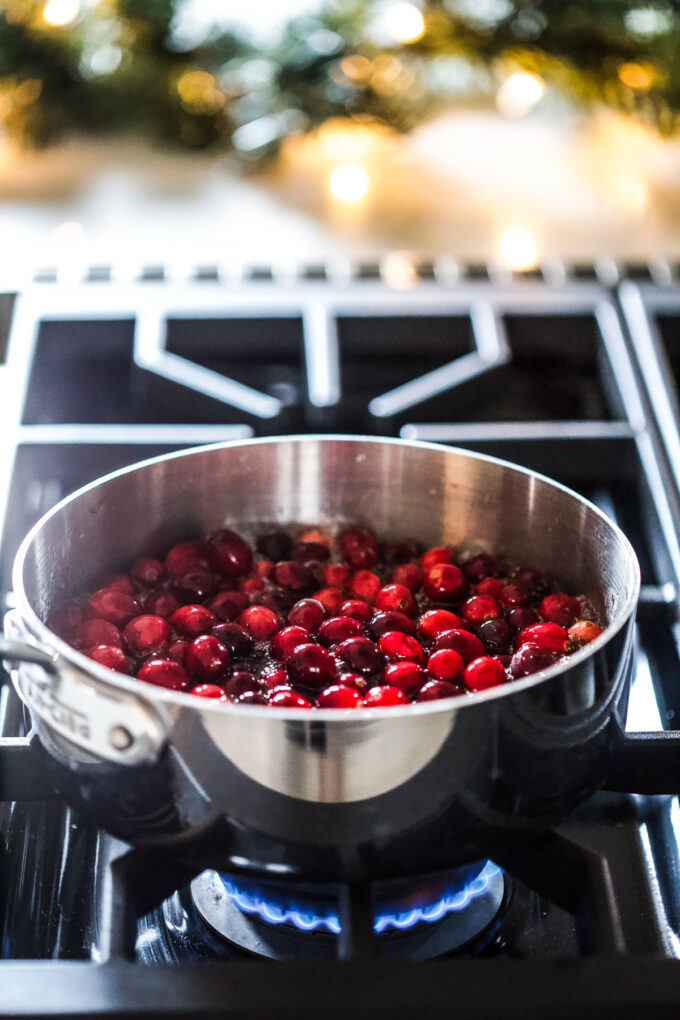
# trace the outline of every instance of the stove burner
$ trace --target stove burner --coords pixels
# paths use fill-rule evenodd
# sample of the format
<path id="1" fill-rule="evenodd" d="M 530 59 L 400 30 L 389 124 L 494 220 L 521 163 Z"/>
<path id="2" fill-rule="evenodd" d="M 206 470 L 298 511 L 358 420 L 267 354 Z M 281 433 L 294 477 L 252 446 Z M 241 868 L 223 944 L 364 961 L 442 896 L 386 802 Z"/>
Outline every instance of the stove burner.
<path id="1" fill-rule="evenodd" d="M 224 939 L 252 953 L 278 959 L 312 958 L 322 959 L 335 957 L 341 923 L 336 899 L 328 887 L 292 894 L 286 887 L 223 875 L 207 870 L 192 882 L 191 889 L 193 899 L 203 920 Z M 458 869 L 441 876 L 419 880 L 416 889 L 402 882 L 376 883 L 374 891 L 376 907 L 374 926 L 378 954 L 415 959 L 432 957 L 458 949 L 486 929 L 499 911 L 505 891 L 504 875 L 491 861 L 473 868 Z"/>

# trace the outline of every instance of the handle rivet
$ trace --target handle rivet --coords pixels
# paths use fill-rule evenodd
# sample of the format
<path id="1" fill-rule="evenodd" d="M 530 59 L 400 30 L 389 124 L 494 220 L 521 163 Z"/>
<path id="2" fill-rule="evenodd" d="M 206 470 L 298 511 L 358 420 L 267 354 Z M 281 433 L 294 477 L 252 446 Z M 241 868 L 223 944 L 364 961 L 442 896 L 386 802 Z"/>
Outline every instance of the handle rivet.
<path id="1" fill-rule="evenodd" d="M 110 730 L 109 737 L 109 742 L 114 749 L 121 751 L 128 749 L 133 744 L 133 737 L 129 730 L 123 726 L 119 725 L 114 727 Z"/>

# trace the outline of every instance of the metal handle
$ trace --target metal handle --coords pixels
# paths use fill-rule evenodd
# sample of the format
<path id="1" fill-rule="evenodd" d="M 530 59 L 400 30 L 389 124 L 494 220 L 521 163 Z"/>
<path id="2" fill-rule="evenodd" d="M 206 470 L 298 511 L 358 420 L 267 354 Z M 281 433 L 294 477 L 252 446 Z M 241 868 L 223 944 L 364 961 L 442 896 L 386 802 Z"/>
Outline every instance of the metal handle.
<path id="1" fill-rule="evenodd" d="M 56 657 L 45 650 L 36 645 L 31 645 L 18 641 L 6 638 L 0 635 L 0 659 L 13 664 L 20 663 L 28 663 L 40 666 L 47 673 L 54 676 L 57 672 L 57 664 Z"/>
<path id="2" fill-rule="evenodd" d="M 605 788 L 611 791 L 653 795 L 680 794 L 680 731 L 658 731 L 625 733 L 620 732 L 613 746 Z"/>

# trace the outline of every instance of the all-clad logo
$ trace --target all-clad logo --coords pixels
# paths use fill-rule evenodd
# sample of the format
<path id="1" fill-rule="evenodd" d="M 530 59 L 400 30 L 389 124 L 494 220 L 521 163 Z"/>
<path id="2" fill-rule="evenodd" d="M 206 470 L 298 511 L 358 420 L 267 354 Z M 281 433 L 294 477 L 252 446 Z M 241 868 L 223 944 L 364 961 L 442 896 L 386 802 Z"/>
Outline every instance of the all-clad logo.
<path id="1" fill-rule="evenodd" d="M 49 720 L 52 724 L 66 736 L 70 735 L 88 742 L 91 738 L 91 729 L 89 720 L 84 713 L 64 703 L 55 695 L 45 687 L 27 676 L 23 676 L 21 682 L 22 690 L 27 700 L 37 713 Z"/>

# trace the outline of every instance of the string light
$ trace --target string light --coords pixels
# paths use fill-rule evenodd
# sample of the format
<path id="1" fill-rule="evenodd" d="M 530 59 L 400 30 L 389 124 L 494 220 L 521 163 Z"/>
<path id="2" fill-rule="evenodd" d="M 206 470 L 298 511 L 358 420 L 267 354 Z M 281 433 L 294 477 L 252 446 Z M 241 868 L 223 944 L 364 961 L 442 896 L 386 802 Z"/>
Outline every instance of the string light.
<path id="1" fill-rule="evenodd" d="M 43 10 L 43 18 L 47 23 L 56 27 L 62 27 L 71 24 L 78 16 L 80 12 L 80 4 L 79 0 L 48 0 Z"/>
<path id="2" fill-rule="evenodd" d="M 649 91 L 657 80 L 658 76 L 656 69 L 652 64 L 639 62 L 628 62 L 619 66 L 618 71 L 619 78 L 623 84 L 638 91 Z"/>
<path id="3" fill-rule="evenodd" d="M 396 42 L 407 44 L 415 42 L 422 37 L 425 31 L 425 20 L 420 10 L 412 4 L 403 2 L 395 4 L 388 8 L 385 14 L 385 28 Z"/>
<path id="4" fill-rule="evenodd" d="M 344 203 L 355 203 L 359 201 L 366 195 L 370 183 L 368 174 L 364 167 L 358 164 L 345 164 L 335 168 L 331 173 L 329 179 L 329 188 L 334 197 Z"/>
<path id="5" fill-rule="evenodd" d="M 382 261 L 381 268 L 382 280 L 391 288 L 400 290 L 409 289 L 417 283 L 417 273 L 413 255 L 406 251 L 394 251 L 387 254 Z"/>
<path id="6" fill-rule="evenodd" d="M 526 115 L 540 100 L 544 96 L 545 88 L 543 82 L 540 78 L 532 74 L 524 72 L 518 72 L 509 76 L 499 88 L 496 97 L 496 104 L 498 109 L 503 115 L 516 118 Z"/>
<path id="7" fill-rule="evenodd" d="M 532 269 L 537 264 L 537 245 L 533 233 L 523 224 L 511 224 L 503 231 L 500 241 L 500 252 L 503 262 L 513 270 L 522 271 Z"/>

